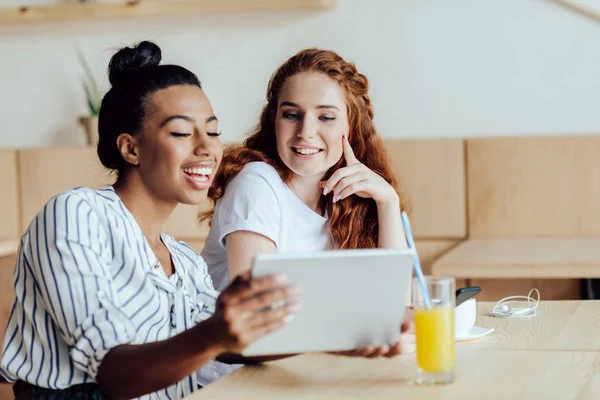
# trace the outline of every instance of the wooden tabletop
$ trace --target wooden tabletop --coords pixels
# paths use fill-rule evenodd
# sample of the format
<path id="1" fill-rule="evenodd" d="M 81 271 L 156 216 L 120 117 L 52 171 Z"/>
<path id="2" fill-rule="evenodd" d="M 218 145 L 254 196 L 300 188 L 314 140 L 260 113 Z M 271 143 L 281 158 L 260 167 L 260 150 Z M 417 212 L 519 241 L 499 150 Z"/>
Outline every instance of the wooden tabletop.
<path id="1" fill-rule="evenodd" d="M 535 399 L 588 400 L 600 398 L 600 340 L 593 336 L 600 336 L 600 301 L 570 301 L 566 302 L 542 302 L 537 316 L 527 319 L 501 319 L 485 316 L 494 303 L 479 303 L 477 325 L 497 328 L 490 335 L 474 341 L 457 343 L 456 381 L 450 385 L 434 387 L 415 386 L 416 363 L 415 354 L 388 359 L 370 360 L 320 354 L 308 354 L 253 367 L 246 367 L 208 386 L 191 396 L 190 400 L 214 399 L 224 400 L 246 398 L 265 400 L 305 399 L 318 400 L 345 399 L 445 399 Z"/>
<path id="2" fill-rule="evenodd" d="M 460 278 L 497 278 L 501 279 L 528 278 L 600 278 L 600 238 L 507 238 L 505 239 L 469 239 L 461 243 L 438 259 L 432 264 L 432 274 L 437 275 L 445 275 Z"/>
<path id="3" fill-rule="evenodd" d="M 493 308 L 494 302 L 486 302 L 477 304 L 478 314 L 475 325 L 488 328 L 495 328 L 495 331 L 487 336 L 472 342 L 487 349 L 513 349 L 571 351 L 593 351 L 600 352 L 600 301 L 546 301 L 542 299 L 536 316 L 528 318 L 521 318 L 501 319 L 489 316 L 489 312 Z"/>

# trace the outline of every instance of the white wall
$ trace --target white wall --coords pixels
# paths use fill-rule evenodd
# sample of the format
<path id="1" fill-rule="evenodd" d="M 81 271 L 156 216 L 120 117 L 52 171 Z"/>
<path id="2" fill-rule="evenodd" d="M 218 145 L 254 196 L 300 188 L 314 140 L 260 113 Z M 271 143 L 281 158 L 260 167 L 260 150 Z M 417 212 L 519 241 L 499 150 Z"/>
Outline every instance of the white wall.
<path id="1" fill-rule="evenodd" d="M 261 107 L 268 78 L 280 63 L 303 47 L 316 46 L 334 49 L 357 65 L 370 78 L 377 125 L 384 137 L 432 137 L 525 134 L 600 133 L 600 23 L 579 15 L 548 0 L 338 0 L 338 7 L 331 12 L 209 16 L 141 21 L 84 22 L 0 27 L 0 147 L 83 144 L 83 134 L 75 119 L 86 110 L 79 79 L 82 73 L 73 49 L 76 43 L 83 49 L 103 84 L 107 84 L 106 65 L 115 47 L 148 38 L 156 41 L 163 49 L 165 61 L 183 64 L 199 75 L 220 119 L 225 141 L 239 138 L 252 126 Z M 19 3 L 23 0 L 0 0 L 0 4 Z M 40 3 L 56 0 L 36 0 Z"/>

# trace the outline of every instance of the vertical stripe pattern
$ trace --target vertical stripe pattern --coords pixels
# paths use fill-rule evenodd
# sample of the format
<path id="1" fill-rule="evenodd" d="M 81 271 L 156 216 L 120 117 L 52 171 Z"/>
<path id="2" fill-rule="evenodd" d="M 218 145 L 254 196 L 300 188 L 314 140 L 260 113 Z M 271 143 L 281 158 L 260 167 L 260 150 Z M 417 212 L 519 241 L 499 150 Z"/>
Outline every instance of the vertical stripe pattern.
<path id="1" fill-rule="evenodd" d="M 86 188 L 76 188 L 52 198 L 34 219 L 21 240 L 14 275 L 15 298 L 4 341 L 0 372 L 11 382 L 21 380 L 43 388 L 62 389 L 78 384 L 94 381 L 103 359 L 112 348 L 125 344 L 139 344 L 167 339 L 212 315 L 218 294 L 214 289 L 204 261 L 188 246 L 166 235 L 161 237 L 170 252 L 177 272 L 168 278 L 137 223 L 110 186 L 96 191 Z M 198 380 L 205 382 L 200 371 L 163 390 L 143 396 L 142 399 L 178 399 L 196 390 Z M 204 367 L 207 376 L 213 376 L 224 367 L 215 362 Z"/>

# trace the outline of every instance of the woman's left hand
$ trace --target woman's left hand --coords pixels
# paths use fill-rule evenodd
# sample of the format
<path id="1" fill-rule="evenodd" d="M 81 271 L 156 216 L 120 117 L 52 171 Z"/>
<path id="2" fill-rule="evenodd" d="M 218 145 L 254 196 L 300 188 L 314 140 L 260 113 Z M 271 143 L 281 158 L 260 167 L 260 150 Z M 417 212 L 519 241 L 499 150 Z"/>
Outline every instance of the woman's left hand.
<path id="1" fill-rule="evenodd" d="M 352 149 L 345 135 L 342 139 L 343 152 L 346 162 L 346 166 L 335 171 L 327 181 L 321 183 L 323 190 L 323 196 L 333 192 L 333 201 L 334 203 L 353 194 L 363 198 L 372 198 L 376 203 L 381 204 L 399 200 L 397 193 L 391 185 L 382 177 L 364 165 L 356 158 Z"/>

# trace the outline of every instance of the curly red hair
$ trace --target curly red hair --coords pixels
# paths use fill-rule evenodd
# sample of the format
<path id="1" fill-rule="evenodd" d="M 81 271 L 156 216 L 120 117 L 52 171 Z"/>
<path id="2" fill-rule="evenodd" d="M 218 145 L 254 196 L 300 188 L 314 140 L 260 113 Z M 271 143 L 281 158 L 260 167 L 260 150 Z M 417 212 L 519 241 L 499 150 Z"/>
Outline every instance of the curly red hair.
<path id="1" fill-rule="evenodd" d="M 279 94 L 287 79 L 301 72 L 317 72 L 325 74 L 337 82 L 342 88 L 346 96 L 349 127 L 348 140 L 358 160 L 370 169 L 380 175 L 393 186 L 400 198 L 401 209 L 407 203 L 399 189 L 397 180 L 391 166 L 391 162 L 381 139 L 377 134 L 373 121 L 374 114 L 368 93 L 368 80 L 365 75 L 358 72 L 354 64 L 347 62 L 333 51 L 311 48 L 301 51 L 286 61 L 272 76 L 269 83 L 266 97 L 267 103 L 262 112 L 259 122 L 241 146 L 232 146 L 225 149 L 221 165 L 208 192 L 208 197 L 213 203 L 213 208 L 201 215 L 201 220 L 211 219 L 214 213 L 214 206 L 217 200 L 222 197 L 229 181 L 237 175 L 247 163 L 261 161 L 273 166 L 285 182 L 289 181 L 291 172 L 282 161 L 277 151 L 275 131 L 275 119 L 277 111 Z M 322 196 L 321 204 L 329 216 L 328 223 L 332 241 L 342 249 L 373 248 L 378 247 L 378 216 L 376 204 L 372 199 L 364 199 L 357 196 L 351 196 L 333 204 L 330 196 Z M 346 165 L 343 156 L 326 174 L 324 179 L 329 178 L 336 170 Z"/>

